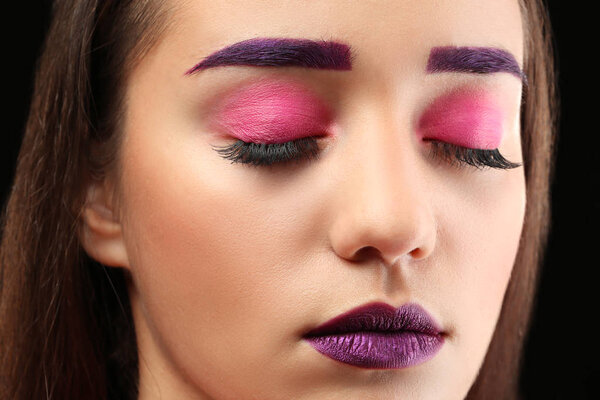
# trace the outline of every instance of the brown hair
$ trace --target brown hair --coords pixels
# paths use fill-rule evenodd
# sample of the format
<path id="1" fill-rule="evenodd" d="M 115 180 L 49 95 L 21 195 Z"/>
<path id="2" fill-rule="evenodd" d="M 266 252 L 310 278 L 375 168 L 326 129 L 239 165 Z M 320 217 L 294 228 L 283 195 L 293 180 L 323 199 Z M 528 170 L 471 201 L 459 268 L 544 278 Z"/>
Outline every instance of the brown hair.
<path id="1" fill-rule="evenodd" d="M 84 252 L 78 238 L 80 216 L 85 200 L 85 189 L 91 179 L 99 180 L 116 169 L 126 80 L 131 70 L 163 35 L 169 20 L 169 11 L 152 0 L 57 0 L 54 5 L 52 21 L 37 68 L 34 92 L 10 198 L 2 218 L 3 231 L 0 252 L 0 398 L 15 399 L 133 399 L 137 397 L 137 347 L 126 285 L 127 277 L 123 269 L 106 267 L 95 262 Z M 517 397 L 521 351 L 534 299 L 538 267 L 547 236 L 549 216 L 549 190 L 554 154 L 554 83 L 552 50 L 547 16 L 541 0 L 520 0 L 525 32 L 525 53 L 524 70 L 528 78 L 521 117 L 522 142 L 527 189 L 527 207 L 519 251 L 494 335 L 482 367 L 468 397 L 472 399 L 511 399 Z"/>
<path id="2" fill-rule="evenodd" d="M 519 0 L 524 28 L 524 70 L 528 83 L 524 90 L 521 114 L 521 134 L 526 182 L 526 196 L 527 202 L 524 224 L 517 256 L 504 299 L 501 313 L 486 356 L 477 378 L 470 390 L 467 399 L 519 399 L 519 377 L 522 361 L 522 350 L 525 337 L 529 329 L 530 317 L 535 301 L 539 271 L 548 236 L 550 220 L 550 186 L 554 173 L 554 168 L 557 115 L 557 104 L 554 57 L 554 50 L 549 17 L 542 0 Z"/>
<path id="3" fill-rule="evenodd" d="M 58 0 L 53 3 L 52 20 L 38 64 L 32 101 L 17 165 L 15 179 L 3 219 L 4 225 L 0 256 L 0 399 L 102 399 L 136 398 L 137 351 L 123 270 L 98 265 L 84 253 L 78 238 L 79 217 L 85 201 L 85 188 L 91 179 L 100 179 L 116 165 L 121 113 L 124 108 L 124 90 L 127 74 L 162 35 L 169 20 L 166 9 L 153 0 Z"/>

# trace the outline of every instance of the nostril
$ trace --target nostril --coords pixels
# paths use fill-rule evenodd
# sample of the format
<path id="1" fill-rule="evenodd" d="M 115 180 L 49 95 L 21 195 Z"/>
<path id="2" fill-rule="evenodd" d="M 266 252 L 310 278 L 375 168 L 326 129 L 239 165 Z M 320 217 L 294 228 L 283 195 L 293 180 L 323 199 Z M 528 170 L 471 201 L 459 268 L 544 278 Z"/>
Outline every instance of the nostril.
<path id="1" fill-rule="evenodd" d="M 420 247 L 417 247 L 408 254 L 414 259 L 420 259 L 425 257 L 426 256 L 426 252 Z"/>
<path id="2" fill-rule="evenodd" d="M 381 256 L 379 250 L 372 246 L 367 246 L 362 248 L 357 251 L 351 261 L 362 262 L 369 259 L 376 258 Z"/>
<path id="3" fill-rule="evenodd" d="M 386 256 L 379 250 L 373 246 L 366 246 L 357 251 L 351 261 L 359 262 L 363 262 L 367 260 L 380 259 L 387 265 L 394 265 L 400 256 L 398 255 L 391 257 Z"/>

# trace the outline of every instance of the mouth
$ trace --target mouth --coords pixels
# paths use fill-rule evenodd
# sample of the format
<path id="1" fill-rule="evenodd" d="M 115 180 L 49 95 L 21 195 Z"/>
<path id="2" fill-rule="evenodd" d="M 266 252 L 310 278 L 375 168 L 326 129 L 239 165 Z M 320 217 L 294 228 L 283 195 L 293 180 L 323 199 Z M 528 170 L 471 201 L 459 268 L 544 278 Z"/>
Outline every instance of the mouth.
<path id="1" fill-rule="evenodd" d="M 444 344 L 444 334 L 436 321 L 417 303 L 408 303 L 397 308 L 385 303 L 377 302 L 363 305 L 338 316 L 307 332 L 303 337 L 314 348 L 322 354 L 337 361 L 363 368 L 374 369 L 395 369 L 418 365 L 434 357 Z"/>

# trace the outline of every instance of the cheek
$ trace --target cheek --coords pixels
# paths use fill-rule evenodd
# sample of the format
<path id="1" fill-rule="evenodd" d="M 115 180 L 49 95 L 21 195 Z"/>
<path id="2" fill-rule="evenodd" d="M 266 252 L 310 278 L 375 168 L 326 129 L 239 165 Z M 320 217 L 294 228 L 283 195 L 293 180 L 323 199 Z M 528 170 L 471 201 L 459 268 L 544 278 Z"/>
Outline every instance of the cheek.
<path id="1" fill-rule="evenodd" d="M 484 264 L 478 269 L 481 277 L 480 293 L 476 296 L 486 303 L 486 309 L 499 309 L 513 266 L 523 225 L 525 209 L 525 185 L 521 168 L 513 171 L 500 171 L 506 175 L 503 179 L 504 183 L 494 196 L 490 197 L 481 211 L 481 224 L 477 230 L 477 237 L 478 245 L 473 247 L 481 250 L 479 255 Z"/>
<path id="2" fill-rule="evenodd" d="M 263 359 L 265 363 L 275 364 L 278 359 L 265 350 L 265 343 L 275 343 L 288 335 L 294 324 L 281 323 L 294 314 L 293 306 L 299 295 L 290 264 L 296 263 L 292 256 L 301 254 L 291 225 L 298 229 L 302 225 L 293 219 L 297 196 L 272 200 L 248 183 L 253 173 L 245 174 L 215 156 L 208 147 L 192 140 L 151 140 L 160 135 L 149 129 L 132 129 L 124 151 L 124 211 L 127 216 L 126 237 L 132 272 L 138 295 L 154 338 L 189 375 L 204 380 L 200 386 L 209 386 L 235 371 L 242 373 L 235 363 L 250 364 Z M 290 304 L 289 314 L 281 315 L 283 304 Z"/>
<path id="3" fill-rule="evenodd" d="M 183 321 L 183 326 L 191 322 L 188 313 L 219 322 L 219 314 L 239 305 L 240 296 L 228 296 L 246 283 L 246 291 L 255 286 L 247 283 L 257 278 L 253 272 L 262 250 L 251 244 L 267 242 L 268 230 L 254 229 L 249 222 L 258 220 L 262 210 L 236 190 L 238 183 L 235 179 L 229 180 L 223 173 L 219 173 L 206 161 L 207 155 L 180 147 L 177 143 L 149 148 L 147 143 L 141 144 L 127 162 L 129 166 L 124 177 L 127 183 L 125 196 L 128 200 L 128 247 L 133 253 L 132 268 L 146 305 L 156 308 L 153 318 L 167 318 L 172 321 Z M 192 328 L 202 330 L 203 326 Z"/>
<path id="4" fill-rule="evenodd" d="M 445 215 L 447 231 L 443 231 L 443 238 L 448 264 L 454 267 L 440 284 L 450 286 L 443 296 L 447 299 L 452 299 L 453 310 L 449 310 L 456 327 L 456 358 L 460 360 L 460 365 L 468 366 L 473 377 L 484 358 L 501 310 L 502 303 L 518 249 L 523 223 L 525 208 L 525 185 L 522 168 L 490 174 L 492 178 L 476 185 L 473 189 L 449 197 L 447 206 L 453 210 Z"/>

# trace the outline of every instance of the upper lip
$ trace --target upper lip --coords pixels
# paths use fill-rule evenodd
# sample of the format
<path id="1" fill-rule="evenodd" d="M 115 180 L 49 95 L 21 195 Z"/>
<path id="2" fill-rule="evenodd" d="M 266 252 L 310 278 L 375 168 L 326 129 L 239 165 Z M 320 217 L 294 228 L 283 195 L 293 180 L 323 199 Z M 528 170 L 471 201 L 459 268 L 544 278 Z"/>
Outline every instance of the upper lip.
<path id="1" fill-rule="evenodd" d="M 335 317 L 311 330 L 304 335 L 307 337 L 322 336 L 354 332 L 393 332 L 408 331 L 432 335 L 438 335 L 442 334 L 440 326 L 427 312 L 423 307 L 416 303 L 408 303 L 396 308 L 386 303 L 380 302 L 376 302 L 363 305 Z"/>

